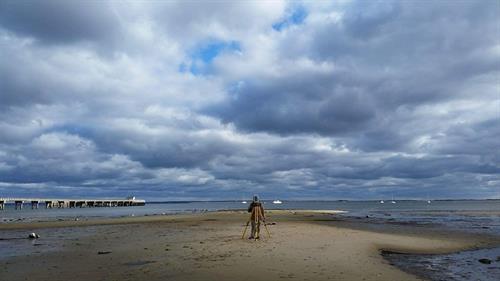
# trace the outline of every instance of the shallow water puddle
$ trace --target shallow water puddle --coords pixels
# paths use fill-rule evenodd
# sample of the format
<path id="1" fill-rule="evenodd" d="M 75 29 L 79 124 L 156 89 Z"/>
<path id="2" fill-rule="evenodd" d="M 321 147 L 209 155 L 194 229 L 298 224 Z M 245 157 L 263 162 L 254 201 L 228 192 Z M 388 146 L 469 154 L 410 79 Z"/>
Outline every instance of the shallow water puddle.
<path id="1" fill-rule="evenodd" d="M 438 280 L 442 281 L 455 280 L 472 280 L 497 281 L 500 275 L 500 248 L 493 248 L 491 249 L 486 249 L 467 251 L 444 255 L 425 255 L 405 254 L 386 251 L 382 251 L 382 256 L 392 264 L 409 273 L 431 280 Z"/>

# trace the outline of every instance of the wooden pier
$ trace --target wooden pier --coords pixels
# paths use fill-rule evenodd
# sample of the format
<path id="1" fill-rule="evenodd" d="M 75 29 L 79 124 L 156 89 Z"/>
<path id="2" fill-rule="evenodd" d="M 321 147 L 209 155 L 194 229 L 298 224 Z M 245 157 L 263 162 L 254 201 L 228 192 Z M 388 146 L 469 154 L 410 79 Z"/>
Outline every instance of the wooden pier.
<path id="1" fill-rule="evenodd" d="M 14 203 L 14 208 L 19 210 L 23 208 L 23 206 L 27 204 L 33 209 L 38 209 L 40 204 L 44 204 L 44 207 L 48 209 L 51 208 L 79 208 L 90 207 L 88 208 L 97 207 L 117 207 L 140 206 L 145 206 L 145 200 L 140 200 L 133 197 L 122 199 L 65 199 L 43 198 L 4 198 L 0 197 L 0 210 L 4 210 L 7 203 Z"/>

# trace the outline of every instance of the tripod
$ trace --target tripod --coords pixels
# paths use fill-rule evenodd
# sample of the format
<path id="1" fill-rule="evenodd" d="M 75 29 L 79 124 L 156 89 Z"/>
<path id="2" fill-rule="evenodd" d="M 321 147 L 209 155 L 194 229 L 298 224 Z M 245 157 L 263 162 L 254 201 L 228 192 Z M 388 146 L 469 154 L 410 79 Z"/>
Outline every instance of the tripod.
<path id="1" fill-rule="evenodd" d="M 242 239 L 244 239 L 248 226 L 252 219 L 253 216 L 253 218 L 255 223 L 258 224 L 260 220 L 261 217 L 264 218 L 263 214 L 261 213 L 261 209 L 259 208 L 254 208 L 247 222 L 242 235 Z M 265 219 L 263 219 L 263 223 L 269 238 L 271 238 L 271 235 L 268 229 Z"/>

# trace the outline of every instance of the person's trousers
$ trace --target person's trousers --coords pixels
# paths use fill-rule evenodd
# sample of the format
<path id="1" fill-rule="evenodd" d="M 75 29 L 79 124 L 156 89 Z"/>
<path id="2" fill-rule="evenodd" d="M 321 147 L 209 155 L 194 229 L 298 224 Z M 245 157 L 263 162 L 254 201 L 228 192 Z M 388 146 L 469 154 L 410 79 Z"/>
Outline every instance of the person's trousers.
<path id="1" fill-rule="evenodd" d="M 260 233 L 260 221 L 256 222 L 257 221 L 252 220 L 251 225 L 251 237 L 258 238 Z"/>

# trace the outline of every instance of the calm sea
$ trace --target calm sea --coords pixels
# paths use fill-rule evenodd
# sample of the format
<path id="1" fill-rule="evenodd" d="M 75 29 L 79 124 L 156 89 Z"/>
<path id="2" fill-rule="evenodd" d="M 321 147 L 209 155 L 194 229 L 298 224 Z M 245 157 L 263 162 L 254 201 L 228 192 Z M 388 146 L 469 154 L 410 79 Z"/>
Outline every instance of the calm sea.
<path id="1" fill-rule="evenodd" d="M 400 222 L 420 224 L 443 224 L 449 227 L 487 232 L 500 233 L 500 200 L 460 200 L 426 201 L 402 200 L 395 203 L 386 200 L 383 204 L 378 201 L 285 201 L 281 204 L 275 204 L 271 201 L 263 201 L 265 209 L 291 209 L 314 210 L 342 210 L 347 212 L 342 216 L 361 217 L 392 222 Z M 165 202 L 149 203 L 144 206 L 128 207 L 120 207 L 45 209 L 42 204 L 39 209 L 32 210 L 30 205 L 25 205 L 22 210 L 14 210 L 14 206 L 10 204 L 0 214 L 0 223 L 13 223 L 20 222 L 66 220 L 135 216 L 156 215 L 224 210 L 244 210 L 249 205 L 238 201 L 192 201 L 190 202 Z"/>

